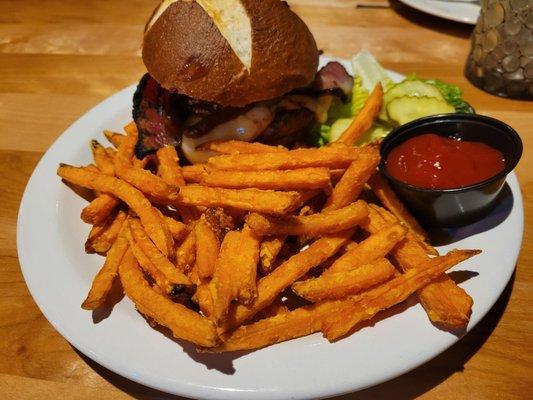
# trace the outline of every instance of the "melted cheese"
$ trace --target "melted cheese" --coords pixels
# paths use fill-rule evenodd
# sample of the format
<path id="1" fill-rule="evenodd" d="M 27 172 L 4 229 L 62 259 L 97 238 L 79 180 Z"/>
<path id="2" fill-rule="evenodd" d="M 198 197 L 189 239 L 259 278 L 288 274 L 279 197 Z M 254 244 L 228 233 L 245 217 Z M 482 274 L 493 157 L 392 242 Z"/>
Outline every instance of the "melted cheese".
<path id="1" fill-rule="evenodd" d="M 211 141 L 220 140 L 238 140 L 250 142 L 260 135 L 272 121 L 274 116 L 268 107 L 261 106 L 256 106 L 244 114 L 217 126 L 210 132 L 198 138 L 182 137 L 182 150 L 188 160 L 193 164 L 206 162 L 209 157 L 215 155 L 215 153 L 208 151 L 199 150 L 198 147 L 203 144 Z"/>

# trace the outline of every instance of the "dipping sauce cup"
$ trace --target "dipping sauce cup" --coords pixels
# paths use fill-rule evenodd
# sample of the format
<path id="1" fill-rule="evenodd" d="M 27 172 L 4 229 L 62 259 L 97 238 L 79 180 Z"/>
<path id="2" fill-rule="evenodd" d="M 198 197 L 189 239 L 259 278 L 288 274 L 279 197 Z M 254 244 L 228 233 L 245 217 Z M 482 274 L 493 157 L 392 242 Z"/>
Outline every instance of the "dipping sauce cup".
<path id="1" fill-rule="evenodd" d="M 503 122 L 486 116 L 467 114 L 442 114 L 423 118 L 408 123 L 399 127 L 385 138 L 381 146 L 381 158 L 380 169 L 398 195 L 424 226 L 429 227 L 455 227 L 472 223 L 484 217 L 495 206 L 497 197 L 504 185 L 506 176 L 514 169 L 521 157 L 523 148 L 521 139 L 515 130 Z M 429 133 L 470 142 L 481 142 L 501 152 L 505 160 L 505 168 L 498 173 L 480 182 L 456 188 L 437 189 L 414 186 L 390 175 L 387 170 L 387 159 L 390 152 L 400 144 L 416 136 L 423 135 Z"/>

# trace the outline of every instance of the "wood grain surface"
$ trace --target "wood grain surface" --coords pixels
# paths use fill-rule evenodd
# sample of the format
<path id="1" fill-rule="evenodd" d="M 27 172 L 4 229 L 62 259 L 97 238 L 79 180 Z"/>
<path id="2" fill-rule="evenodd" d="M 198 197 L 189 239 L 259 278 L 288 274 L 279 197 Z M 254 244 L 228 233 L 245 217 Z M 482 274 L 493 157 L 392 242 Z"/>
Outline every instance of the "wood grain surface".
<path id="1" fill-rule="evenodd" d="M 114 374 L 83 356 L 58 334 L 42 315 L 28 292 L 20 270 L 16 248 L 16 225 L 19 203 L 26 183 L 39 159 L 60 133 L 92 106 L 122 88 L 137 81 L 144 69 L 140 56 L 140 44 L 143 26 L 158 0 L 91 0 L 79 1 L 57 0 L 2 0 L 0 4 L 0 341 L 0 399 L 127 399 L 176 398 L 144 387 Z M 486 94 L 467 82 L 462 72 L 469 45 L 471 27 L 434 18 L 409 9 L 394 0 L 390 2 L 371 0 L 290 0 L 293 8 L 306 22 L 316 37 L 319 47 L 329 54 L 348 57 L 362 48 L 370 50 L 386 67 L 405 74 L 415 72 L 423 77 L 437 77 L 463 87 L 466 99 L 481 113 L 499 118 L 513 126 L 523 137 L 525 152 L 517 171 L 525 202 L 526 224 L 524 242 L 516 271 L 502 296 L 487 316 L 463 339 L 443 354 L 414 371 L 376 387 L 337 398 L 342 399 L 460 399 L 530 399 L 533 383 L 533 271 L 532 217 L 533 177 L 533 103 L 503 99 Z"/>

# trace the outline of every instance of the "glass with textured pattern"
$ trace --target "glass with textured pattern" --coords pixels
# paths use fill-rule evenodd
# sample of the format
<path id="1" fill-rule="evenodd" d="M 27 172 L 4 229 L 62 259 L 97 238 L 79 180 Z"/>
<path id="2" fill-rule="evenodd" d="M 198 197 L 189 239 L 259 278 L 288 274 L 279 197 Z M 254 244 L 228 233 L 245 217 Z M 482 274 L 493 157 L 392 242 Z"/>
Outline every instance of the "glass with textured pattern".
<path id="1" fill-rule="evenodd" d="M 490 93 L 504 97 L 528 99 L 533 99 L 533 0 L 482 0 L 482 9 L 476 26 L 471 38 L 471 48 L 465 68 L 465 75 L 474 85 Z"/>

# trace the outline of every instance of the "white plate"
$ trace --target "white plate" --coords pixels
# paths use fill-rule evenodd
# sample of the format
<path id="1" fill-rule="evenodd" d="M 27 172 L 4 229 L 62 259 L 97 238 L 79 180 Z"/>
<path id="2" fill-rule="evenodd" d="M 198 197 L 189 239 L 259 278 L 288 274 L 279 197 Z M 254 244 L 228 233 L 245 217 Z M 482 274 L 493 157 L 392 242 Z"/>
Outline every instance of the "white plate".
<path id="1" fill-rule="evenodd" d="M 479 16 L 481 8 L 479 3 L 458 2 L 439 0 L 398 0 L 401 2 L 411 7 L 423 12 L 446 19 L 471 25 L 475 25 Z"/>
<path id="2" fill-rule="evenodd" d="M 108 318 L 95 324 L 91 313 L 79 308 L 102 261 L 101 257 L 84 253 L 83 244 L 90 227 L 80 221 L 79 214 L 85 202 L 60 181 L 55 172 L 59 162 L 82 165 L 90 162 L 89 139 L 102 139 L 103 128 L 118 130 L 130 120 L 131 101 L 134 85 L 112 96 L 88 112 L 61 135 L 40 161 L 27 185 L 19 212 L 17 239 L 19 259 L 25 279 L 35 301 L 51 324 L 75 347 L 89 357 L 109 369 L 134 381 L 167 392 L 195 398 L 218 399 L 292 399 L 317 398 L 354 391 L 391 379 L 420 365 L 439 354 L 457 341 L 457 336 L 437 329 L 429 323 L 424 310 L 413 299 L 393 310 L 402 311 L 376 323 L 374 327 L 366 327 L 347 338 L 331 344 L 317 334 L 246 353 L 217 355 L 196 353 L 192 345 L 174 342 L 149 326 L 127 298 L 118 304 Z M 510 174 L 507 181 L 510 189 L 501 205 L 486 219 L 474 225 L 450 232 L 457 240 L 441 250 L 458 247 L 484 249 L 483 254 L 455 268 L 480 273 L 461 284 L 474 298 L 473 314 L 468 329 L 473 328 L 488 311 L 501 294 L 513 271 L 522 240 L 523 218 L 522 198 L 515 175 Z M 393 74 L 396 79 L 401 79 L 401 75 Z"/>

